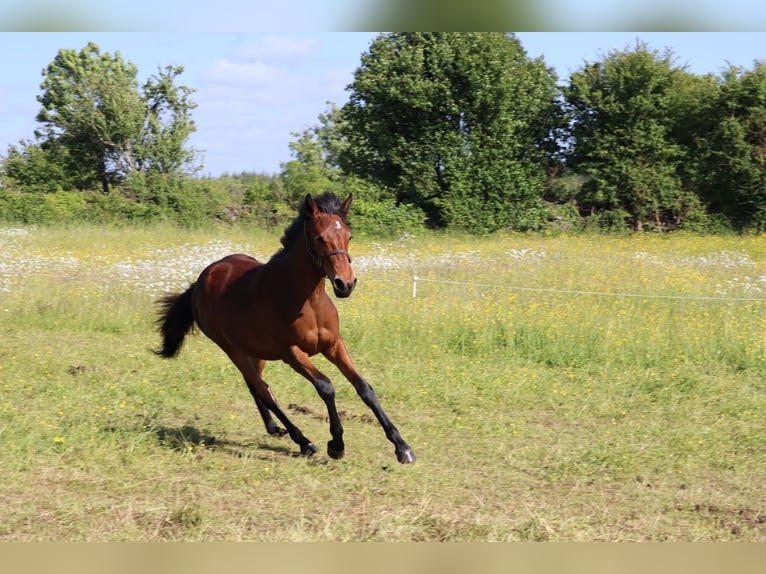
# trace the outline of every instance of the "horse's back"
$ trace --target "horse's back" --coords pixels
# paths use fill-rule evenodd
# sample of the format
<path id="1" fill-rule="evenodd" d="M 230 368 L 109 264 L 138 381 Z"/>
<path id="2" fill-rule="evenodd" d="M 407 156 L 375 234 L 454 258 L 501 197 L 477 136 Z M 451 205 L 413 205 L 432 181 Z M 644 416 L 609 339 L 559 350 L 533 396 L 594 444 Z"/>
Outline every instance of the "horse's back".
<path id="1" fill-rule="evenodd" d="M 262 262 L 246 254 L 231 254 L 210 264 L 201 272 L 194 286 L 193 303 L 195 318 L 202 331 L 215 340 L 218 340 L 214 333 L 218 330 L 216 323 L 233 313 L 232 304 L 232 297 L 225 295 L 237 290 L 232 288 L 242 283 L 248 273 L 263 266 Z"/>
<path id="2" fill-rule="evenodd" d="M 208 265 L 202 272 L 199 277 L 197 282 L 203 290 L 218 292 L 225 289 L 227 286 L 241 278 L 244 274 L 264 264 L 251 256 L 237 253 L 229 255 Z"/>

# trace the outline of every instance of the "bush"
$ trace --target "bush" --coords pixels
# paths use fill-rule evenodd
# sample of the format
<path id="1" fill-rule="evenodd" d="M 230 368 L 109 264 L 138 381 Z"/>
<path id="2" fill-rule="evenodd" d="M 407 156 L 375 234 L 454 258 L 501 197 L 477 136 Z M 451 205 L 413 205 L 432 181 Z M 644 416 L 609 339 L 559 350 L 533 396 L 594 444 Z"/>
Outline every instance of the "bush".
<path id="1" fill-rule="evenodd" d="M 159 220 L 162 218 L 160 209 L 155 206 L 130 199 L 117 190 L 106 194 L 99 192 L 89 192 L 85 193 L 88 204 L 88 221 L 102 223 L 146 223 Z"/>
<path id="2" fill-rule="evenodd" d="M 147 213 L 155 218 L 174 221 L 183 225 L 197 225 L 224 217 L 225 210 L 232 200 L 226 192 L 223 180 L 202 179 L 180 176 L 171 176 L 164 174 L 132 174 L 120 188 L 120 192 L 128 199 L 138 203 L 147 205 L 151 208 Z"/>
<path id="3" fill-rule="evenodd" d="M 27 224 L 45 224 L 57 222 L 69 222 L 87 219 L 88 207 L 87 202 L 82 192 L 28 193 L 21 193 L 0 191 L 0 218 L 9 221 Z"/>
<path id="4" fill-rule="evenodd" d="M 221 186 L 210 180 L 195 180 L 189 179 L 175 180 L 160 178 L 130 178 L 126 183 L 106 194 L 99 191 L 60 191 L 49 193 L 22 193 L 0 189 L 0 219 L 23 224 L 39 224 L 84 222 L 107 223 L 145 223 L 159 221 L 171 221 L 187 226 L 195 226 L 223 219 L 231 200 Z"/>
<path id="5" fill-rule="evenodd" d="M 425 214 L 419 208 L 406 204 L 396 204 L 394 199 L 385 199 L 371 200 L 364 198 L 355 198 L 349 217 L 351 225 L 355 231 L 371 235 L 390 236 L 397 237 L 404 233 L 422 230 L 424 226 Z"/>

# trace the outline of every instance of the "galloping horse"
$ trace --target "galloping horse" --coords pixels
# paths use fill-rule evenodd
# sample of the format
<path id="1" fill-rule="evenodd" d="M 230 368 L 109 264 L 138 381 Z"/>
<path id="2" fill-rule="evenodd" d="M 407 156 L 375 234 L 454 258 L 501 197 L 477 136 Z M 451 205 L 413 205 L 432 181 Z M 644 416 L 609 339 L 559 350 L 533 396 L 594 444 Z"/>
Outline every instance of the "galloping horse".
<path id="1" fill-rule="evenodd" d="M 310 357 L 321 353 L 341 371 L 374 414 L 392 443 L 399 463 L 413 463 L 415 455 L 382 409 L 373 389 L 356 370 L 340 334 L 337 309 L 325 291 L 325 278 L 329 280 L 337 297 L 344 298 L 350 295 L 357 284 L 347 247 L 351 236 L 346 220 L 352 201 L 351 195 L 343 203 L 335 194 L 325 193 L 315 198 L 308 194 L 296 218 L 285 231 L 281 241 L 283 247 L 265 264 L 247 255 L 233 254 L 209 265 L 186 291 L 159 299 L 160 315 L 157 322 L 164 343 L 155 353 L 168 359 L 177 355 L 188 332 L 195 325 L 224 351 L 241 372 L 269 434 L 278 435 L 283 433 L 272 418 L 270 412 L 276 416 L 304 455 L 313 455 L 318 449 L 290 420 L 279 406 L 263 376 L 266 361 L 282 360 L 312 383 L 327 407 L 331 439 L 326 446 L 330 458 L 339 459 L 344 455 L 343 429 L 335 403 L 335 391 L 331 381 L 312 364 Z"/>

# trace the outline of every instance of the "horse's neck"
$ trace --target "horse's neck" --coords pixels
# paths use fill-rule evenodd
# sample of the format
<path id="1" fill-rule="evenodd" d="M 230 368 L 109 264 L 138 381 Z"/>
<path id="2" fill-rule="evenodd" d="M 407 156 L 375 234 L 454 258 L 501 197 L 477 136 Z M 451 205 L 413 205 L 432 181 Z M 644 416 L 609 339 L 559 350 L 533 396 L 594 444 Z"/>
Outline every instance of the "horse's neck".
<path id="1" fill-rule="evenodd" d="M 296 242 L 288 251 L 283 258 L 269 266 L 270 280 L 281 286 L 285 291 L 297 298 L 307 300 L 321 296 L 325 293 L 324 277 L 320 273 L 315 264 L 311 259 L 305 247 L 300 242 Z"/>

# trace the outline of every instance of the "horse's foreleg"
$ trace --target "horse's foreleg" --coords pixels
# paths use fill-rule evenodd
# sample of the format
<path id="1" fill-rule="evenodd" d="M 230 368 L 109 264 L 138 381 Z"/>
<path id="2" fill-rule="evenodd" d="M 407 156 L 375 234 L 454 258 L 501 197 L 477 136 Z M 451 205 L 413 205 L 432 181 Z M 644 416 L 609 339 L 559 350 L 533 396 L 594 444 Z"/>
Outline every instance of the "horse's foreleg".
<path id="1" fill-rule="evenodd" d="M 345 447 L 343 439 L 343 429 L 335 402 L 335 391 L 331 381 L 312 364 L 307 354 L 295 347 L 288 363 L 294 370 L 312 382 L 326 406 L 329 420 L 331 439 L 327 445 L 327 451 L 329 456 L 334 459 L 341 459 L 345 453 Z"/>
<path id="2" fill-rule="evenodd" d="M 395 446 L 395 451 L 398 461 L 403 464 L 414 462 L 416 457 L 411 449 L 401 436 L 397 428 L 390 420 L 383 410 L 373 389 L 360 375 L 353 364 L 342 339 L 338 339 L 335 345 L 324 353 L 327 359 L 337 366 L 343 375 L 350 381 L 365 404 L 370 408 L 381 425 L 387 437 Z"/>

